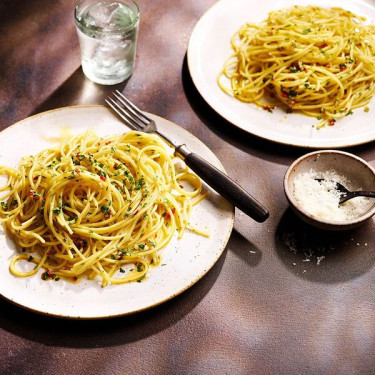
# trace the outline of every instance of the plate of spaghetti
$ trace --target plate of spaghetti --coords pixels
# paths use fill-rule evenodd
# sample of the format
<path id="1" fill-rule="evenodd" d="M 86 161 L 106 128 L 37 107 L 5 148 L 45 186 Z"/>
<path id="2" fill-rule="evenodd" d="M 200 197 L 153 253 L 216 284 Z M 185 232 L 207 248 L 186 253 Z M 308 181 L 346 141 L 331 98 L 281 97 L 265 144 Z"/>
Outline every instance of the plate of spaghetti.
<path id="1" fill-rule="evenodd" d="M 0 133 L 0 176 L 0 220 L 2 224 L 0 235 L 0 295 L 11 302 L 36 312 L 65 318 L 88 319 L 113 317 L 135 313 L 167 301 L 191 286 L 207 273 L 223 252 L 233 227 L 234 207 L 210 189 L 175 156 L 173 151 L 159 136 L 129 130 L 105 106 L 78 106 L 57 109 L 33 116 L 11 126 Z M 162 118 L 152 115 L 161 129 L 177 140 L 187 144 L 217 167 L 224 169 L 212 152 L 201 142 L 185 130 Z"/>
<path id="2" fill-rule="evenodd" d="M 301 1 L 281 0 L 276 2 L 267 0 L 257 4 L 244 0 L 233 1 L 221 0 L 205 13 L 194 28 L 188 47 L 188 64 L 192 79 L 199 92 L 209 105 L 230 123 L 249 133 L 268 140 L 288 145 L 311 148 L 341 148 L 375 141 L 375 98 L 375 9 L 371 1 L 345 0 L 338 5 L 336 1 Z"/>

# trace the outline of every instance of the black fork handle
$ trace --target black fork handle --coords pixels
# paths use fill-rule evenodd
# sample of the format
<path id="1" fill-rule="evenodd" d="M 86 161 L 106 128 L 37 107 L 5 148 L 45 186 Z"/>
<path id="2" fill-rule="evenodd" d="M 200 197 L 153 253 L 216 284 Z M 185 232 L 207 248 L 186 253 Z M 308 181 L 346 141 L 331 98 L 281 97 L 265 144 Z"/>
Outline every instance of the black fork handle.
<path id="1" fill-rule="evenodd" d="M 340 204 L 345 202 L 353 198 L 362 196 L 365 197 L 375 198 L 375 191 L 353 191 L 342 195 L 342 196 L 340 199 Z"/>
<path id="2" fill-rule="evenodd" d="M 218 193 L 221 195 L 243 212 L 258 222 L 264 222 L 269 216 L 269 212 L 253 197 L 232 179 L 197 154 L 189 151 L 184 144 L 175 150 L 180 153 L 184 159 L 185 163 L 203 180 Z"/>

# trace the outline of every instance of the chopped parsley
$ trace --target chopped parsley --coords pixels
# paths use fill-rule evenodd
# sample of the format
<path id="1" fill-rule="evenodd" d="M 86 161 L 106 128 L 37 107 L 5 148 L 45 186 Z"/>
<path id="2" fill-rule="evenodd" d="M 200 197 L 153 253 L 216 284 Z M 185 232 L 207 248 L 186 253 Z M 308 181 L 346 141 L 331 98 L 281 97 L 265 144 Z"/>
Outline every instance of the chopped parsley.
<path id="1" fill-rule="evenodd" d="M 101 211 L 106 215 L 110 215 L 110 210 L 109 205 L 104 205 L 104 203 L 101 207 Z"/>
<path id="2" fill-rule="evenodd" d="M 290 71 L 293 73 L 297 73 L 298 72 L 298 68 L 297 67 L 293 65 L 292 67 L 291 65 Z"/>
<path id="3" fill-rule="evenodd" d="M 57 207 L 53 208 L 52 212 L 56 215 L 59 215 L 61 213 L 62 209 L 61 207 Z"/>

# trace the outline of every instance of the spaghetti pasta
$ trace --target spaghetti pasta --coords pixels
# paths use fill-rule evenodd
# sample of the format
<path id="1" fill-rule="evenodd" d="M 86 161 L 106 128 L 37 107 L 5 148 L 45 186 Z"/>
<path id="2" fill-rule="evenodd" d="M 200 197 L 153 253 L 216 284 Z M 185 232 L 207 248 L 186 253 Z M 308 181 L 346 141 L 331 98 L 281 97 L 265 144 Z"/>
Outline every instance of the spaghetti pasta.
<path id="1" fill-rule="evenodd" d="M 85 276 L 90 279 L 100 278 L 102 286 L 143 280 L 146 276 L 150 266 L 160 264 L 159 250 L 169 243 L 177 230 L 179 239 L 187 228 L 193 230 L 189 223 L 192 207 L 209 193 L 202 194 L 202 184 L 199 178 L 188 171 L 187 167 L 177 172 L 175 160 L 170 157 L 166 146 L 157 135 L 133 131 L 125 134 L 100 138 L 90 131 L 71 138 L 61 143 L 59 147 L 45 150 L 34 156 L 22 158 L 17 169 L 1 166 L 0 174 L 8 176 L 8 183 L 1 188 L 0 221 L 22 251 L 11 260 L 10 270 L 15 276 L 25 277 L 35 275 L 42 268 L 42 279 L 65 279 L 77 281 Z M 21 266 L 20 262 L 30 266 L 27 262 L 32 263 L 33 268 Z"/>
<path id="2" fill-rule="evenodd" d="M 368 111 L 367 105 L 375 92 L 375 26 L 364 24 L 365 19 L 341 8 L 324 8 L 316 6 L 294 6 L 290 8 L 270 12 L 267 19 L 258 25 L 249 23 L 242 26 L 232 37 L 231 46 L 234 52 L 226 61 L 218 77 L 218 84 L 223 91 L 244 102 L 253 103 L 271 112 L 276 104 L 285 105 L 288 112 L 295 112 L 318 118 L 321 122 L 319 128 L 325 124 L 334 125 L 336 119 L 351 114 L 353 109 L 363 107 Z"/>

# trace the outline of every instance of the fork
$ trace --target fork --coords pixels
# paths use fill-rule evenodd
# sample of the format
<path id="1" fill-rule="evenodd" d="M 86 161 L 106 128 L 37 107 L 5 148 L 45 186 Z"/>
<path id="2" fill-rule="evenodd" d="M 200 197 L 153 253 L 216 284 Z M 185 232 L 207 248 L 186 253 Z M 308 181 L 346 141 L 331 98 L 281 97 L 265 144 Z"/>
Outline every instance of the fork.
<path id="1" fill-rule="evenodd" d="M 185 161 L 186 165 L 190 167 L 195 173 L 218 193 L 225 198 L 235 206 L 258 222 L 263 222 L 269 217 L 269 212 L 253 197 L 232 179 L 197 154 L 193 152 L 184 144 L 178 144 L 167 136 L 159 131 L 154 120 L 150 118 L 124 96 L 120 91 L 116 90 L 113 95 L 117 100 L 108 97 L 105 101 L 125 123 L 132 129 L 148 133 L 155 133 L 161 137 L 175 149 L 175 153 Z"/>

